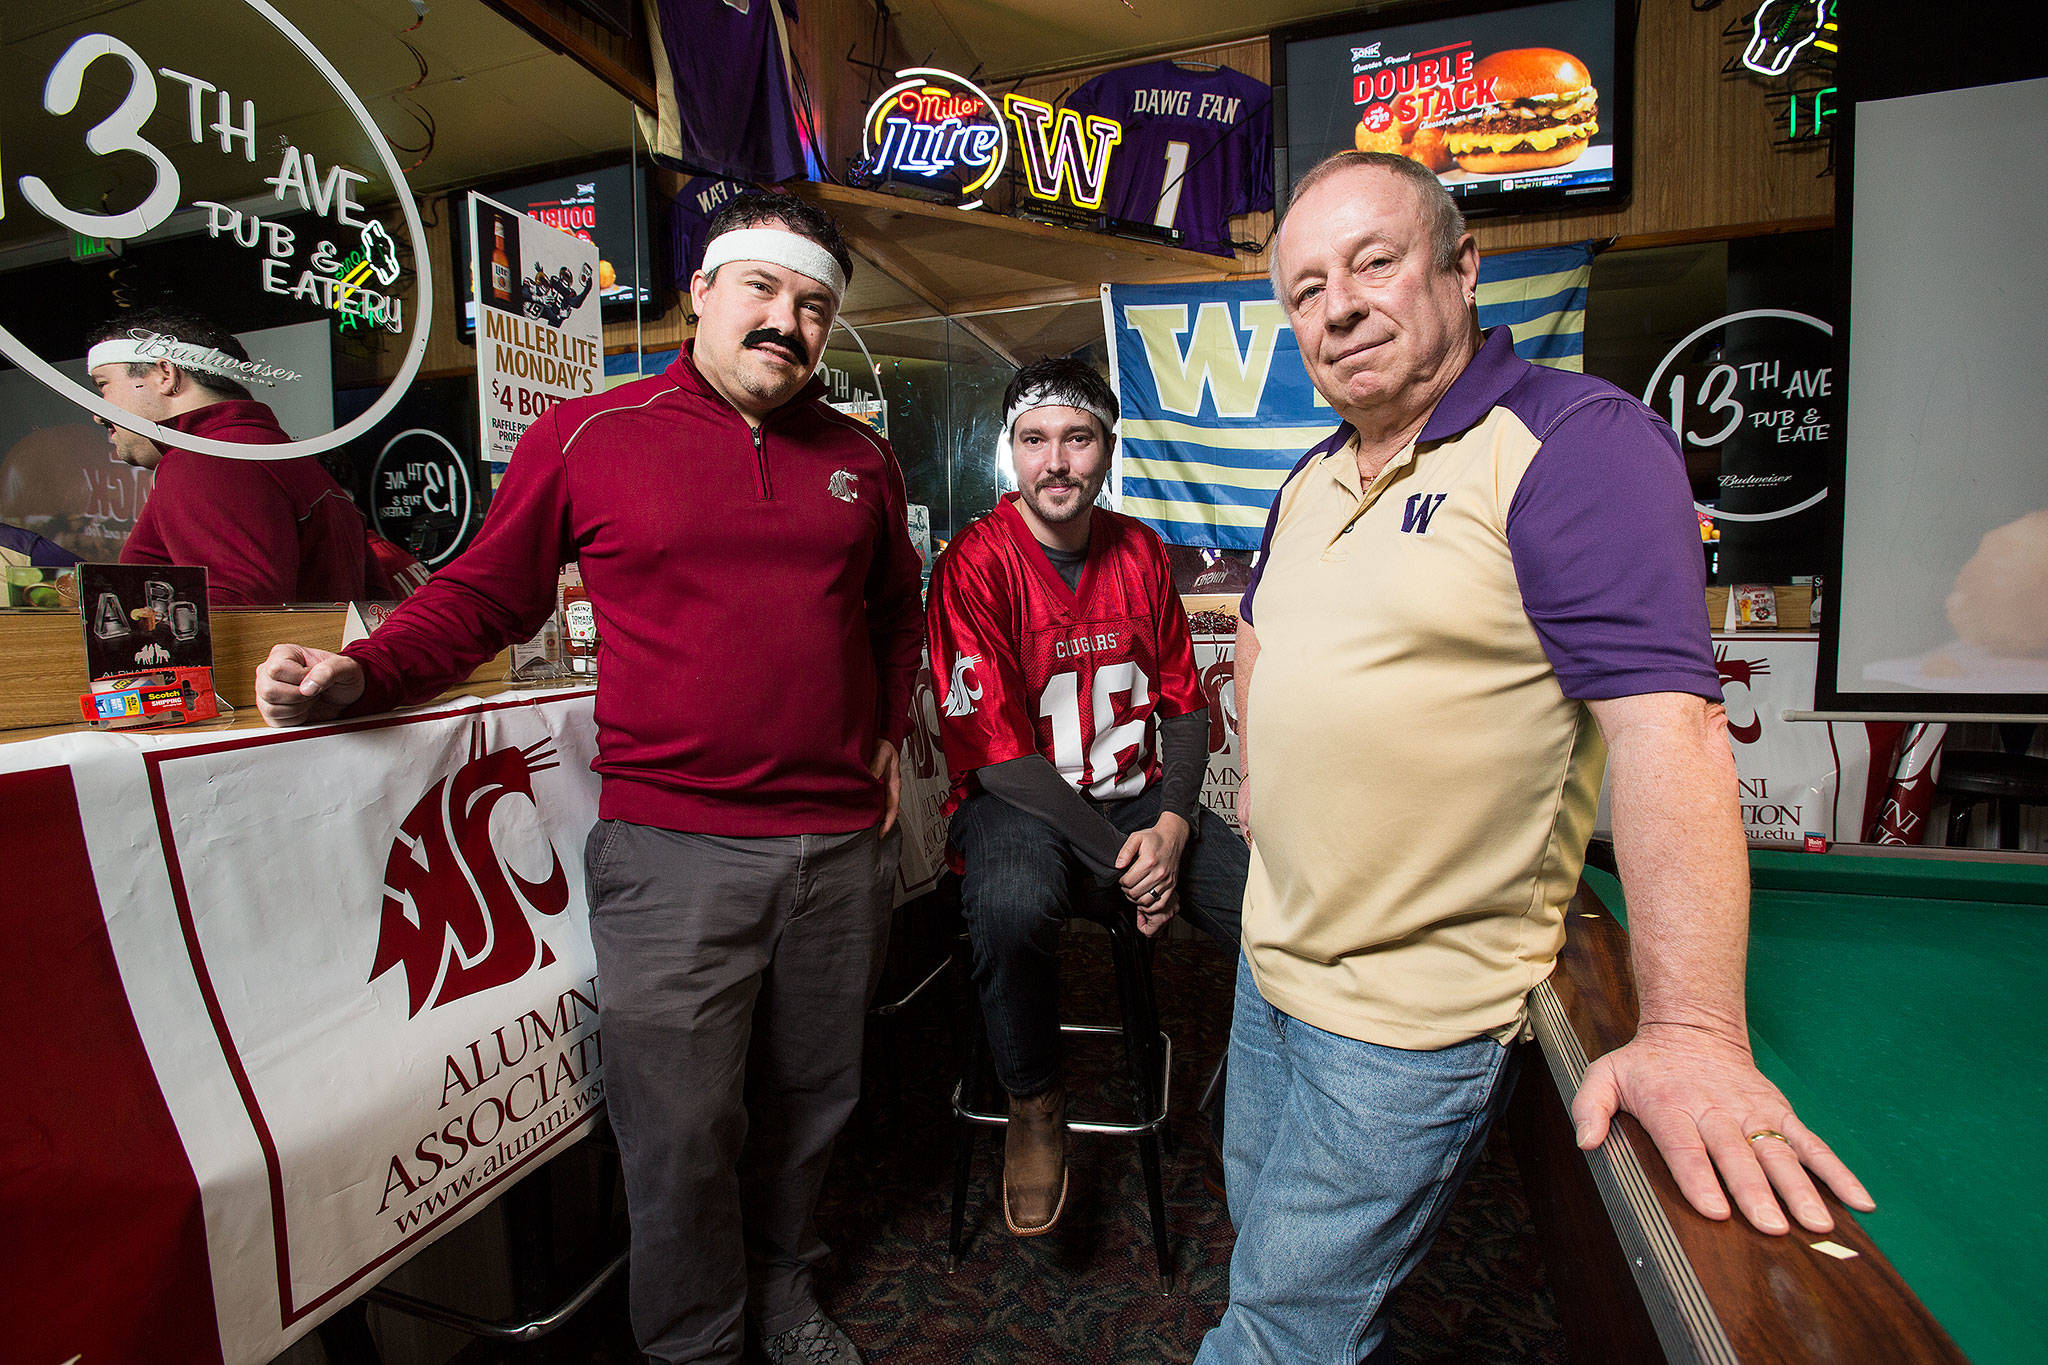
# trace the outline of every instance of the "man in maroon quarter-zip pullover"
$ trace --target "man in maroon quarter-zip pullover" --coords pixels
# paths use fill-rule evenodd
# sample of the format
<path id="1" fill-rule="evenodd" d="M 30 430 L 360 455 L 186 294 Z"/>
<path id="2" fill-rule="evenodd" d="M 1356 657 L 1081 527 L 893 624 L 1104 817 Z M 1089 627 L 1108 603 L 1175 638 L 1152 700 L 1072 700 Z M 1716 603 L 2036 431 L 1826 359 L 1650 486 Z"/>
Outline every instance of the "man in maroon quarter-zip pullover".
<path id="1" fill-rule="evenodd" d="M 902 475 L 885 440 L 825 405 L 815 373 L 852 263 L 827 215 L 787 196 L 742 195 L 718 214 L 692 291 L 697 337 L 662 375 L 561 404 L 524 434 L 475 544 L 345 654 L 280 645 L 257 671 L 259 707 L 270 724 L 290 725 L 386 709 L 432 697 L 513 641 L 531 637 L 552 609 L 558 566 L 578 560 L 599 621 L 598 818 L 585 850 L 590 921 L 600 978 L 607 1100 L 624 1162 L 632 1228 L 631 1317 L 641 1349 L 658 1361 L 739 1361 L 749 1321 L 771 1360 L 858 1362 L 859 1353 L 817 1306 L 810 1271 L 824 1251 L 811 1223 L 831 1143 L 857 1100 L 863 1016 L 885 943 L 896 852 L 897 755 L 920 651 L 919 559 L 908 538 Z"/>

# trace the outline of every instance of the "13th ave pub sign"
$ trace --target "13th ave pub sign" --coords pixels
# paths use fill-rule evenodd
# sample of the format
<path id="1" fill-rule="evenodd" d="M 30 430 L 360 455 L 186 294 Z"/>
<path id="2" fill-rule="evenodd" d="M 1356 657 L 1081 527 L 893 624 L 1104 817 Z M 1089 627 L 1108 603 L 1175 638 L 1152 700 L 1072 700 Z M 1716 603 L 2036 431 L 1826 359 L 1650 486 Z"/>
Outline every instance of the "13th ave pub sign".
<path id="1" fill-rule="evenodd" d="M 179 434 L 179 447 L 252 460 L 319 454 L 367 432 L 392 410 L 418 370 L 427 343 L 432 283 L 419 212 L 392 151 L 356 94 L 313 44 L 265 0 L 141 0 L 82 21 L 0 39 L 0 272 L 72 271 L 43 290 L 0 290 L 0 354 L 80 407 L 160 441 L 170 433 L 108 404 L 90 386 L 56 368 L 84 353 L 82 331 L 96 315 L 53 319 L 49 295 L 92 298 L 100 281 L 110 315 L 116 302 L 170 302 L 214 316 L 231 331 L 253 306 L 270 322 L 322 320 L 398 351 L 396 372 L 371 404 L 344 425 L 276 445 L 250 445 Z M 175 253 L 208 261 L 200 276 L 154 268 Z M 308 381 L 257 356 L 265 387 Z M 77 250 L 79 241 L 107 245 L 106 254 Z M 183 291 L 161 287 L 174 273 Z"/>

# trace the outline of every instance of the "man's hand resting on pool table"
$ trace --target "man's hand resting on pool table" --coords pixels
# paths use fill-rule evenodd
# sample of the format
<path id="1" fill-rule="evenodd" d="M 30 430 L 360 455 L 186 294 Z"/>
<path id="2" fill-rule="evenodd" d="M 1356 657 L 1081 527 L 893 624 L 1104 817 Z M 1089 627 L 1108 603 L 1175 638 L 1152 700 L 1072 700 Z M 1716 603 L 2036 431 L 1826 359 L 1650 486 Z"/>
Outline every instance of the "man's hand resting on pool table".
<path id="1" fill-rule="evenodd" d="M 1779 1090 L 1755 1068 L 1748 1048 L 1695 1025 L 1644 1023 L 1630 1044 L 1596 1060 L 1588 1069 L 1571 1109 L 1580 1148 L 1591 1151 L 1605 1140 L 1617 1107 L 1634 1114 L 1660 1149 L 1682 1193 L 1699 1213 L 1718 1220 L 1730 1217 L 1729 1194 L 1750 1224 L 1769 1234 L 1789 1231 L 1780 1200 L 1802 1227 L 1817 1234 L 1831 1231 L 1834 1223 L 1809 1174 L 1818 1176 L 1849 1207 L 1866 1212 L 1876 1207 L 1866 1190 L 1830 1148 L 1800 1122 Z M 1763 1130 L 1783 1134 L 1751 1140 L 1745 1135 Z"/>
<path id="2" fill-rule="evenodd" d="M 1572 1106 L 1579 1147 L 1589 1150 L 1603 1142 L 1618 1107 L 1634 1114 L 1658 1146 L 1684 1196 L 1702 1215 L 1718 1220 L 1730 1217 L 1729 1195 L 1752 1225 L 1771 1235 L 1790 1231 L 1779 1198 L 1803 1227 L 1815 1232 L 1831 1231 L 1834 1224 L 1808 1173 L 1816 1174 L 1850 1207 L 1865 1211 L 1875 1207 L 1866 1191 L 1838 1158 L 1796 1118 L 1782 1093 L 1755 1068 L 1748 1042 L 1744 990 L 1749 898 L 1747 851 L 1736 796 L 1736 773 L 1722 707 L 1687 693 L 1653 693 L 1587 702 L 1609 747 L 1608 778 L 1616 857 L 1627 903 L 1630 950 L 1640 1001 L 1638 1033 L 1631 1042 L 1590 1066 Z"/>

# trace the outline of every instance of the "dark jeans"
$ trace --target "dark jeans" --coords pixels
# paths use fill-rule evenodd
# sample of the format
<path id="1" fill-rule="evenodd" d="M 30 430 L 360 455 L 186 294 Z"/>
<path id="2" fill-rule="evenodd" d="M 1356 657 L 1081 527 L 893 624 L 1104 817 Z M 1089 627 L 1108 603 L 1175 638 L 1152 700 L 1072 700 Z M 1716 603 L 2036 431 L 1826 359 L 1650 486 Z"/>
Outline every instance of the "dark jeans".
<path id="1" fill-rule="evenodd" d="M 786 1331 L 816 1310 L 811 1270 L 826 1252 L 811 1223 L 833 1141 L 858 1100 L 863 1021 L 885 951 L 898 841 L 870 831 L 743 839 L 687 834 L 616 821 L 599 821 L 585 845 L 591 931 L 598 969 L 607 1103 L 622 1157 L 631 1233 L 629 1314 L 639 1347 L 656 1362 L 740 1361 L 746 1316 L 767 1336 Z"/>
<path id="2" fill-rule="evenodd" d="M 1043 821 L 983 792 L 964 801 L 952 819 L 950 838 L 963 857 L 962 905 L 974 956 L 974 972 L 997 1076 L 1010 1095 L 1027 1096 L 1041 1093 L 1059 1081 L 1058 935 L 1071 907 L 1076 877 L 1094 877 L 1061 834 Z M 1184 850 L 1177 880 L 1181 914 L 1237 954 L 1249 850 L 1226 822 L 1204 808 Z M 1156 782 L 1134 799 L 1100 804 L 1100 811 L 1125 835 L 1149 828 L 1160 816 L 1161 794 Z"/>

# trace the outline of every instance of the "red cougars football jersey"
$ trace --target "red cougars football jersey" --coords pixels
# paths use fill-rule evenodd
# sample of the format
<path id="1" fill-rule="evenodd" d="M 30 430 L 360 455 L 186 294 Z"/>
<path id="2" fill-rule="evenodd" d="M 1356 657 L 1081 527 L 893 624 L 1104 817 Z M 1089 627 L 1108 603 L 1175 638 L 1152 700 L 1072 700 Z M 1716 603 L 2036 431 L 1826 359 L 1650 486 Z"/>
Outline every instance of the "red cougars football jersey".
<path id="1" fill-rule="evenodd" d="M 1158 773 L 1151 721 L 1197 711 L 1203 704 L 1186 620 L 1160 539 L 1136 521 L 1098 507 L 1092 511 L 1089 554 L 1076 591 L 1069 589 L 1032 534 L 1011 493 L 956 538 L 934 567 L 928 610 L 931 667 L 938 690 L 941 738 L 954 785 L 945 810 L 949 815 L 969 791 L 973 770 L 1034 753 L 1044 754 L 1070 785 L 1098 800 L 1137 796 Z"/>

